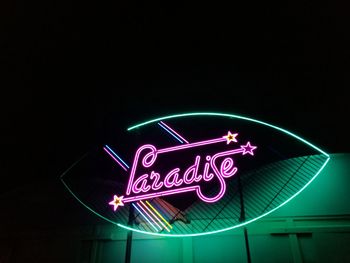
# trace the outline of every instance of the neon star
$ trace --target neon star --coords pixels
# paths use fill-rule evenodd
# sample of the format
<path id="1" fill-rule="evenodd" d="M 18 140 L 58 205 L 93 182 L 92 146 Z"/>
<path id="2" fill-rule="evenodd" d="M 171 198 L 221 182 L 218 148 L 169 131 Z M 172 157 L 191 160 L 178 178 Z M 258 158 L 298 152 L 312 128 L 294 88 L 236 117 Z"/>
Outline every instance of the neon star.
<path id="1" fill-rule="evenodd" d="M 114 194 L 114 198 L 110 203 L 109 201 L 109 205 L 113 205 L 114 207 L 114 211 L 116 211 L 117 210 L 118 206 L 124 206 L 124 202 L 123 204 L 122 200 L 124 196 L 117 197 L 119 196 L 115 195 Z"/>
<path id="2" fill-rule="evenodd" d="M 236 142 L 237 142 L 236 135 L 237 137 L 238 133 L 233 134 L 229 131 L 228 130 L 228 134 L 222 137 L 225 138 L 226 138 L 227 142 L 228 145 L 231 141 Z"/>
<path id="3" fill-rule="evenodd" d="M 253 150 L 254 150 L 258 147 L 256 146 L 252 146 L 249 141 L 248 141 L 246 145 L 241 145 L 241 149 L 243 149 L 243 150 L 242 154 L 244 155 L 248 153 L 249 154 L 253 156 L 254 155 Z"/>

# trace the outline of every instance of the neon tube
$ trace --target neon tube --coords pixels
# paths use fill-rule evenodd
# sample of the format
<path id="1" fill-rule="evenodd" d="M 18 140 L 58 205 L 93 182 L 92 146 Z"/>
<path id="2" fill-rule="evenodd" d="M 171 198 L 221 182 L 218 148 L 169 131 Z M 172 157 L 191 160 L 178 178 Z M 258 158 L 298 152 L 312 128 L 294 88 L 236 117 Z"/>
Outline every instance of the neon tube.
<path id="1" fill-rule="evenodd" d="M 132 204 L 137 211 L 144 217 L 147 221 L 155 230 L 156 231 L 158 232 L 158 230 L 148 219 L 137 207 L 138 206 L 134 206 L 136 205 L 132 203 Z"/>
<path id="2" fill-rule="evenodd" d="M 158 220 L 157 221 L 164 227 L 162 228 L 165 228 L 169 233 L 170 231 L 157 216 L 146 206 L 148 205 L 145 205 L 142 201 L 138 202 L 141 203 L 154 218 Z"/>
<path id="3" fill-rule="evenodd" d="M 171 131 L 180 138 L 180 139 L 188 144 L 189 142 L 185 139 L 178 133 L 162 121 L 160 121 L 160 123 Z"/>
<path id="4" fill-rule="evenodd" d="M 134 159 L 133 164 L 130 175 L 127 189 L 126 194 L 129 195 L 131 191 L 131 186 L 132 188 L 131 182 L 133 181 L 140 153 L 145 149 L 151 149 L 151 152 L 146 155 L 143 159 L 142 163 L 144 167 L 149 167 L 153 164 L 156 159 L 158 153 L 164 153 L 173 151 L 177 150 L 181 150 L 195 147 L 222 142 L 227 140 L 224 138 L 218 138 L 214 139 L 203 141 L 192 143 L 166 148 L 158 150 L 157 150 L 155 146 L 148 144 L 141 146 L 136 152 Z M 147 160 L 150 158 L 151 156 L 151 160 Z"/>
<path id="5" fill-rule="evenodd" d="M 121 159 L 108 145 L 104 145 L 108 148 L 109 151 L 113 153 L 113 155 L 117 157 L 128 169 L 129 167 L 130 166 L 126 164 L 126 162 Z"/>
<path id="6" fill-rule="evenodd" d="M 124 198 L 123 201 L 124 203 L 148 199 L 155 197 L 170 195 L 185 192 L 194 191 L 199 186 L 193 186 L 191 187 L 184 188 L 180 189 L 177 189 L 166 191 L 155 193 L 142 195 L 131 197 Z"/>
<path id="7" fill-rule="evenodd" d="M 176 139 L 181 143 L 183 143 L 183 141 L 174 134 L 164 126 L 160 123 L 157 124 L 161 127 Z"/>
<path id="8" fill-rule="evenodd" d="M 127 170 L 128 169 L 124 167 L 121 162 L 118 161 L 104 146 L 103 148 L 105 151 L 106 152 L 121 166 L 126 172 Z"/>
<path id="9" fill-rule="evenodd" d="M 158 230 L 162 230 L 162 229 L 158 224 L 148 213 L 142 206 L 143 205 L 137 204 L 140 209 L 142 210 L 145 215 L 147 215 L 148 218 L 152 220 L 152 222 L 160 229 Z"/>
<path id="10" fill-rule="evenodd" d="M 192 143 L 176 146 L 162 149 L 158 150 L 157 153 L 161 153 L 170 152 L 172 151 L 185 149 L 192 148 L 205 145 L 218 143 L 221 142 L 226 141 L 226 139 L 224 138 L 217 138 L 215 139 L 214 139 L 203 141 Z"/>
<path id="11" fill-rule="evenodd" d="M 162 219 L 170 228 L 173 228 L 168 222 L 152 205 L 146 200 L 147 205 Z"/>
<path id="12" fill-rule="evenodd" d="M 192 191 L 195 191 L 200 199 L 206 202 L 211 203 L 218 201 L 224 194 L 226 190 L 226 183 L 224 179 L 232 176 L 237 172 L 238 168 L 234 166 L 234 161 L 229 157 L 225 158 L 221 165 L 220 169 L 218 169 L 215 162 L 217 158 L 240 153 L 245 154 L 254 155 L 253 151 L 258 147 L 252 146 L 248 140 L 247 145 L 240 145 L 240 148 L 235 149 L 218 153 L 211 157 L 207 156 L 206 158 L 214 172 L 214 174 L 210 173 L 208 175 L 209 164 L 205 163 L 205 169 L 202 175 L 197 176 L 197 172 L 200 159 L 199 155 L 196 156 L 195 163 L 184 171 L 183 179 L 178 179 L 180 168 L 174 168 L 165 176 L 164 182 L 160 182 L 159 185 L 163 185 L 167 188 L 179 187 L 175 189 L 164 190 L 160 192 L 146 194 L 150 190 L 155 191 L 159 190 L 159 187 L 153 188 L 157 185 L 159 177 L 157 177 L 157 182 L 153 182 L 153 185 L 148 185 L 148 179 L 149 175 L 145 173 L 135 181 L 134 180 L 139 160 L 138 160 L 141 152 L 146 149 L 151 150 L 143 157 L 142 164 L 145 167 L 151 167 L 156 160 L 159 153 L 163 153 L 190 148 L 196 147 L 204 145 L 218 143 L 226 141 L 226 138 L 218 138 L 209 140 L 172 147 L 157 150 L 155 146 L 149 144 L 141 146 L 136 152 L 128 184 L 126 195 L 135 194 L 140 194 L 136 196 L 127 197 L 122 201 L 127 202 L 131 202 L 162 196 L 175 194 Z M 220 186 L 220 190 L 217 196 L 207 197 L 203 194 L 199 185 L 185 186 L 193 183 L 194 181 L 198 183 L 202 179 L 208 182 L 212 180 L 216 176 Z M 192 177 L 187 179 L 187 176 L 192 173 Z"/>
<path id="13" fill-rule="evenodd" d="M 110 153 L 105 147 L 103 149 L 118 163 L 126 172 L 127 170 L 116 158 L 115 160 L 114 155 L 116 157 L 128 168 L 130 167 L 114 152 L 108 145 L 104 145 L 113 153 L 114 156 L 113 156 Z M 159 220 L 159 218 L 154 215 L 147 207 L 147 206 L 142 203 L 142 200 L 141 202 L 152 214 L 164 227 L 168 232 L 170 232 L 168 228 Z M 114 212 L 116 209 L 117 208 L 114 208 Z M 138 204 L 141 208 L 143 208 L 139 205 L 141 204 Z M 108 203 L 111 204 L 111 203 L 112 202 Z M 158 223 L 157 225 L 159 226 Z"/>

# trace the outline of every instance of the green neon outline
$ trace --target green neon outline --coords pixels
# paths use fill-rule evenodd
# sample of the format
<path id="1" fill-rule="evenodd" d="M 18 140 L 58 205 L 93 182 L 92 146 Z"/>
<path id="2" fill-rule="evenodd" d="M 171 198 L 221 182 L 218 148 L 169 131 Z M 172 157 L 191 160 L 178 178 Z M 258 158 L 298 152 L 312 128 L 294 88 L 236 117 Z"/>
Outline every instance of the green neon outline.
<path id="1" fill-rule="evenodd" d="M 171 115 L 151 120 L 129 127 L 127 130 L 130 131 L 136 128 L 155 122 L 162 120 L 181 117 L 194 116 L 202 116 L 200 115 L 209 116 L 219 116 L 233 118 L 241 119 L 257 123 L 276 129 L 285 133 L 303 142 L 313 148 L 317 150 L 326 156 L 329 157 L 329 155 L 325 152 L 319 148 L 309 142 L 298 136 L 284 129 L 265 122 L 261 121 L 251 118 L 238 115 L 229 114 L 225 113 L 203 112 L 195 112 L 193 113 L 188 113 Z"/>
<path id="2" fill-rule="evenodd" d="M 113 224 L 123 228 L 129 230 L 144 234 L 157 236 L 170 237 L 190 237 L 206 235 L 218 233 L 230 230 L 246 225 L 255 221 L 273 212 L 284 205 L 290 201 L 302 192 L 321 172 L 325 167 L 330 159 L 330 157 L 328 154 L 309 142 L 294 134 L 286 130 L 276 126 L 260 121 L 250 118 L 242 116 L 223 113 L 201 112 L 195 113 L 189 113 L 172 115 L 159 118 L 144 122 L 133 126 L 128 128 L 127 130 L 130 131 L 136 128 L 155 122 L 162 120 L 180 117 L 191 116 L 220 116 L 241 119 L 250 121 L 264 125 L 276 129 L 289 135 L 299 140 L 320 152 L 328 158 L 323 165 L 307 184 L 306 184 L 297 192 L 285 201 L 278 206 L 267 212 L 255 218 L 240 224 L 234 226 L 213 231 L 185 235 L 181 234 L 165 234 L 149 232 L 144 231 L 132 228 L 115 222 L 101 215 L 88 206 L 77 197 L 63 180 L 61 176 L 61 181 L 70 193 L 85 207 L 93 213 L 98 216 Z M 63 174 L 65 174 L 73 167 L 71 167 Z"/>

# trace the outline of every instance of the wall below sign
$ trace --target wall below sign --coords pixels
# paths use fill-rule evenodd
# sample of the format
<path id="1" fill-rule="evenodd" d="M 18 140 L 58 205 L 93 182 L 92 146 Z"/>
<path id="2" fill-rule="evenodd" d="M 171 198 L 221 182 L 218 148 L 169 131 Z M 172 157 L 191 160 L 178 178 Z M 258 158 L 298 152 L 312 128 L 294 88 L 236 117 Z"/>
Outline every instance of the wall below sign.
<path id="1" fill-rule="evenodd" d="M 57 183 L 31 185 L 0 197 L 0 207 L 2 214 L 0 221 L 0 262 L 48 262 L 52 263 L 59 262 L 100 263 L 125 262 L 126 235 L 125 231 L 96 217 L 83 208 Z M 266 217 L 247 226 L 252 262 L 350 262 L 350 254 L 348 247 L 350 240 L 350 193 L 348 189 L 350 182 L 350 154 L 333 154 L 328 165 L 307 189 L 286 205 Z M 243 232 L 240 228 L 213 235 L 181 238 L 159 237 L 134 233 L 133 238 L 131 262 L 246 262 L 246 253 Z M 24 195 L 26 203 L 21 206 Z"/>
<path id="2" fill-rule="evenodd" d="M 248 229 L 252 262 L 350 262 L 350 254 L 348 250 L 348 245 L 350 241 L 350 217 L 337 217 L 299 218 L 277 218 L 265 219 L 251 225 Z M 1 237 L 0 262 L 51 262 L 110 263 L 124 262 L 126 244 L 125 239 L 126 233 L 108 225 L 98 225 L 88 230 L 80 227 L 79 231 L 67 228 L 59 234 L 53 235 L 48 235 L 47 231 L 25 232 L 15 238 L 6 241 Z M 180 238 L 158 237 L 135 234 L 132 246 L 132 262 L 165 262 L 174 263 L 199 262 L 203 263 L 222 262 L 246 262 L 246 253 L 242 229 L 212 235 L 196 237 Z"/>
<path id="3" fill-rule="evenodd" d="M 249 226 L 248 228 L 252 262 L 349 262 L 350 254 L 347 248 L 350 241 L 350 217 L 320 217 L 272 218 L 261 220 Z M 172 263 L 183 262 L 246 262 L 246 254 L 243 231 L 241 229 L 218 234 L 205 236 L 181 238 L 153 237 L 146 235 L 135 234 L 132 249 L 132 262 L 168 262 Z M 124 262 L 125 246 L 125 234 L 115 229 L 114 234 L 108 238 L 101 236 L 95 239 L 83 241 L 90 246 L 90 250 L 85 250 L 80 262 Z M 100 226 L 97 232 L 106 233 L 113 231 L 109 226 Z"/>
<path id="4" fill-rule="evenodd" d="M 286 205 L 275 211 L 271 216 L 308 216 L 331 215 L 343 215 L 345 214 L 350 215 L 350 206 L 349 202 L 350 198 L 349 188 L 350 182 L 350 154 L 332 154 L 331 159 L 325 168 L 318 176 L 305 190 Z"/>

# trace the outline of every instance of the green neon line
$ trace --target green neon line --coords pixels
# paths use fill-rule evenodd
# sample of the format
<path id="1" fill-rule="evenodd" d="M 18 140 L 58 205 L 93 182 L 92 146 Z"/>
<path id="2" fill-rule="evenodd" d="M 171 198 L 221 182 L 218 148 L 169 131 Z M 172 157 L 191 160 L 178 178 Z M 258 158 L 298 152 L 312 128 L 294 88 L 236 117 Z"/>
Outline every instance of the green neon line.
<path id="1" fill-rule="evenodd" d="M 129 131 L 142 126 L 155 122 L 162 120 L 179 117 L 192 116 L 204 115 L 211 116 L 220 116 L 241 119 L 261 124 L 269 127 L 274 128 L 291 136 L 301 141 L 325 155 L 327 159 L 322 166 L 309 182 L 306 184 L 297 192 L 292 196 L 278 206 L 267 212 L 255 218 L 240 224 L 230 227 L 214 231 L 192 234 L 165 234 L 149 232 L 132 228 L 115 222 L 105 217 L 98 213 L 88 206 L 77 197 L 63 180 L 61 177 L 62 182 L 67 189 L 80 203 L 94 214 L 109 222 L 122 228 L 144 234 L 151 235 L 169 237 L 184 237 L 199 236 L 218 233 L 226 231 L 240 227 L 246 225 L 255 221 L 273 212 L 284 205 L 290 201 L 302 192 L 321 172 L 325 167 L 330 159 L 330 157 L 328 154 L 309 142 L 294 134 L 288 131 L 276 126 L 260 121 L 250 118 L 237 115 L 228 114 L 222 113 L 187 113 L 183 114 L 172 115 L 147 121 L 137 125 L 132 126 L 127 129 Z M 74 165 L 71 166 L 63 175 L 69 171 Z"/>
<path id="2" fill-rule="evenodd" d="M 225 113 L 203 112 L 193 112 L 195 113 L 190 113 L 178 114 L 166 116 L 143 122 L 144 123 L 137 124 L 126 129 L 129 131 L 151 123 L 157 122 L 163 120 L 174 118 L 190 116 L 219 116 L 233 118 L 241 119 L 257 123 L 276 129 L 293 137 L 301 141 L 320 152 L 326 156 L 326 158 L 330 156 L 325 152 L 319 148 L 307 141 L 293 133 L 289 131 L 274 125 L 261 121 L 251 118 L 238 115 L 229 114 Z"/>
<path id="3" fill-rule="evenodd" d="M 65 174 L 66 174 L 78 163 L 83 159 L 90 153 L 88 152 L 87 152 L 75 162 L 67 169 L 60 175 L 60 179 L 62 179 Z"/>

